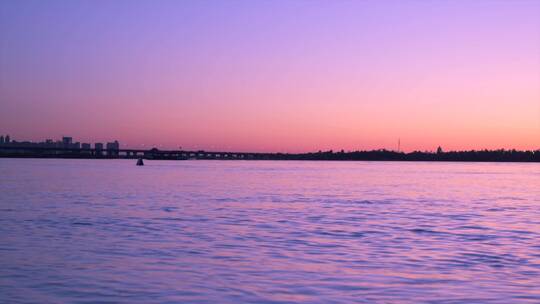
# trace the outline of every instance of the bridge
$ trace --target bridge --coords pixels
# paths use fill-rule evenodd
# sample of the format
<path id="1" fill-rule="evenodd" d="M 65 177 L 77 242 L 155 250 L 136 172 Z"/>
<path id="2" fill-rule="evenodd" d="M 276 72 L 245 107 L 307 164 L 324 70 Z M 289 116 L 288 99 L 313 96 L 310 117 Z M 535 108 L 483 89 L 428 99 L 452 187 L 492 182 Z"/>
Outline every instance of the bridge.
<path id="1" fill-rule="evenodd" d="M 268 153 L 228 152 L 212 152 L 200 150 L 198 151 L 174 150 L 159 150 L 155 148 L 147 150 L 143 149 L 113 149 L 115 150 L 99 149 L 55 148 L 49 147 L 17 146 L 10 146 L 0 145 L 0 157 L 37 158 L 67 158 L 110 159 L 135 159 L 140 158 L 149 159 L 172 160 L 203 159 L 232 160 L 256 160 L 273 159 L 276 154 Z"/>

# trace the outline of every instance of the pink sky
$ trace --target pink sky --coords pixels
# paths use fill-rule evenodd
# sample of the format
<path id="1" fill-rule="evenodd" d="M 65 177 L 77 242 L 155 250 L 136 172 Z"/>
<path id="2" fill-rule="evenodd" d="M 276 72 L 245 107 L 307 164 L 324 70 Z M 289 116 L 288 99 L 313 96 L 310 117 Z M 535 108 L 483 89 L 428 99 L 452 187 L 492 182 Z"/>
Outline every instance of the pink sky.
<path id="1" fill-rule="evenodd" d="M 123 147 L 148 147 L 246 151 L 283 151 L 290 152 L 328 150 L 396 149 L 399 137 L 404 150 L 434 150 L 440 144 L 445 150 L 497 148 L 540 149 L 540 1 L 534 1 L 223 1 L 219 2 L 187 1 L 96 2 L 92 1 L 2 1 L 0 9 L 0 132 L 21 140 L 41 140 L 69 135 L 80 141 L 94 142 L 118 139 Z"/>

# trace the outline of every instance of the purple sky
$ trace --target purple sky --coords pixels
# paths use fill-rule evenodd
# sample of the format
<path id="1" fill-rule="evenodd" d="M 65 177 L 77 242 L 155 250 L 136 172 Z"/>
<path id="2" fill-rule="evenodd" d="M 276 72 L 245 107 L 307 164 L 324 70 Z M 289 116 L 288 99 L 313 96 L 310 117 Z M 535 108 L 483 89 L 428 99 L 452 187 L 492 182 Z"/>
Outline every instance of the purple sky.
<path id="1" fill-rule="evenodd" d="M 118 139 L 123 146 L 230 150 L 305 151 L 324 149 L 356 149 L 395 148 L 399 137 L 405 150 L 433 150 L 440 144 L 446 149 L 516 148 L 521 149 L 540 149 L 540 1 L 5 1 L 0 4 L 0 132 L 22 140 L 39 140 L 69 135 L 80 141 L 104 141 Z"/>

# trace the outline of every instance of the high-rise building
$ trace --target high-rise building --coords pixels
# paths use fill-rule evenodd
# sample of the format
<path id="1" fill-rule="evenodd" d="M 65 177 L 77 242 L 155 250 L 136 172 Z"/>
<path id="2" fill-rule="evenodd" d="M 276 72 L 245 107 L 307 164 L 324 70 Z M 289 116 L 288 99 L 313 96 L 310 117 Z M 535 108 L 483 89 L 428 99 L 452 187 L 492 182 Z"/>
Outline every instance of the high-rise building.
<path id="1" fill-rule="evenodd" d="M 3 144 L 4 142 L 4 136 L 0 136 L 0 144 Z"/>
<path id="2" fill-rule="evenodd" d="M 89 143 L 82 143 L 81 145 L 81 149 L 87 149 L 87 150 L 91 149 L 91 144 Z"/>
<path id="3" fill-rule="evenodd" d="M 106 144 L 107 154 L 107 155 L 112 156 L 118 156 L 119 152 L 119 142 L 117 141 L 113 141 L 115 142 L 109 142 Z"/>
<path id="4" fill-rule="evenodd" d="M 110 142 L 106 144 L 106 149 L 109 150 L 119 150 L 119 143 L 116 139 L 114 142 Z"/>
<path id="5" fill-rule="evenodd" d="M 103 155 L 103 143 L 95 143 L 94 146 L 95 150 L 95 154 L 98 155 Z"/>
<path id="6" fill-rule="evenodd" d="M 72 141 L 72 137 L 65 137 L 65 135 L 62 139 L 62 142 L 63 148 L 71 148 Z"/>
<path id="7" fill-rule="evenodd" d="M 5 143 L 10 143 L 10 136 L 8 135 L 7 134 L 4 140 Z"/>

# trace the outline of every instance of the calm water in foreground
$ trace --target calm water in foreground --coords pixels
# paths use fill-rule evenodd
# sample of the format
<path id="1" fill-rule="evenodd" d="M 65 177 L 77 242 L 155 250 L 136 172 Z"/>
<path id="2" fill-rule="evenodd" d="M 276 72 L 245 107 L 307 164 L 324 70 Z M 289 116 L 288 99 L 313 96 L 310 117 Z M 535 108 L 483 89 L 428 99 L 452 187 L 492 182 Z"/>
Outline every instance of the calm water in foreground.
<path id="1" fill-rule="evenodd" d="M 197 161 L 147 161 L 145 167 L 135 167 L 135 160 L 39 160 L 0 159 L 0 303 L 93 303 L 97 302 L 188 303 L 540 303 L 540 164 L 351 162 Z"/>

